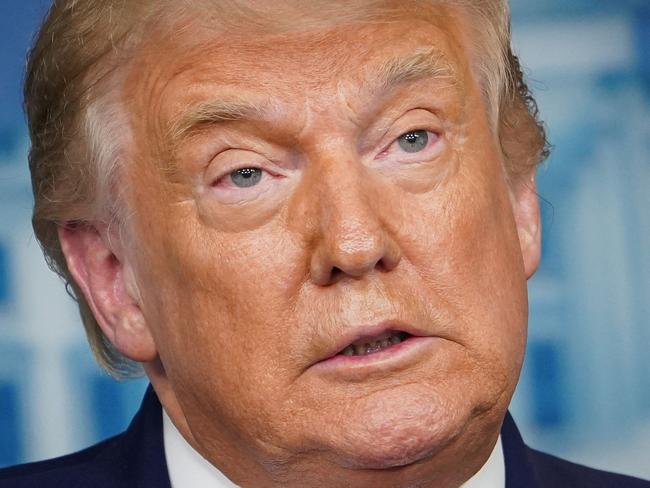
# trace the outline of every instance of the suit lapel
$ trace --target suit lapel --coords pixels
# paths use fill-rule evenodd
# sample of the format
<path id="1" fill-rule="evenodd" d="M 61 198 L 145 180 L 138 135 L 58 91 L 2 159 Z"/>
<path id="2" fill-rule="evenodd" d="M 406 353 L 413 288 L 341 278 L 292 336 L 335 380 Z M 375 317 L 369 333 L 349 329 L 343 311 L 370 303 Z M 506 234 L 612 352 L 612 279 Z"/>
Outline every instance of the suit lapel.
<path id="1" fill-rule="evenodd" d="M 525 445 L 521 436 L 509 412 L 507 412 L 502 428 L 501 436 L 504 454 L 506 473 L 506 488 L 534 488 L 541 487 L 535 475 L 535 471 L 528 454 L 529 448 Z"/>
<path id="2" fill-rule="evenodd" d="M 162 416 L 162 409 L 158 399 L 150 384 L 145 394 L 142 405 L 126 431 L 122 440 L 122 447 L 125 452 L 123 458 L 127 460 L 126 465 L 122 467 L 125 477 L 130 480 L 134 488 L 171 488 L 165 456 L 163 439 Z"/>

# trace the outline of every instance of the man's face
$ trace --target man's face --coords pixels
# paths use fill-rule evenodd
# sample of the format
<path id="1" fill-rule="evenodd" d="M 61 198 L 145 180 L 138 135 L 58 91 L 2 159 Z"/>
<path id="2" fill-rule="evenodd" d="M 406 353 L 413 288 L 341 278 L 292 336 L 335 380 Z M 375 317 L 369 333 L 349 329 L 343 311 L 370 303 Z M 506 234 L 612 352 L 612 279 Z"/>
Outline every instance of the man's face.
<path id="1" fill-rule="evenodd" d="M 198 23 L 174 39 L 155 38 L 136 60 L 125 92 L 136 142 L 123 178 L 132 208 L 130 227 L 135 245 L 125 258 L 134 269 L 143 314 L 165 371 L 150 364 L 148 372 L 176 424 L 202 454 L 227 471 L 246 457 L 281 477 L 287 466 L 331 466 L 368 476 L 377 469 L 407 466 L 400 476 L 419 471 L 431 459 L 449 454 L 485 457 L 493 444 L 519 374 L 524 347 L 527 308 L 524 265 L 513 211 L 514 191 L 507 185 L 498 140 L 489 126 L 486 105 L 470 64 L 467 28 L 455 12 L 437 6 L 367 23 L 321 23 L 316 27 L 277 32 L 261 29 L 213 31 Z"/>

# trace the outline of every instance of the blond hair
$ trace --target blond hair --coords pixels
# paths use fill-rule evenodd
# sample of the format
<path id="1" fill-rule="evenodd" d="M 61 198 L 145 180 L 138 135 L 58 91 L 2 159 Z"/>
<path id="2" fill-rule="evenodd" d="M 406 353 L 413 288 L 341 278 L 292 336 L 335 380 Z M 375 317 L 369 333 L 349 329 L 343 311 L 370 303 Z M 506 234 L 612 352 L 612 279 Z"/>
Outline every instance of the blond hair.
<path id="1" fill-rule="evenodd" d="M 124 109 L 110 92 L 119 91 L 119 67 L 126 65 L 145 26 L 164 9 L 159 2 L 120 0 L 55 0 L 44 22 L 29 56 L 24 91 L 26 111 L 31 141 L 29 160 L 34 197 L 33 227 L 49 266 L 62 277 L 70 294 L 77 302 L 90 345 L 100 365 L 113 376 L 126 377 L 141 374 L 139 365 L 121 355 L 102 333 L 81 291 L 70 275 L 58 236 L 58 226 L 90 225 L 99 221 L 110 222 L 120 218 L 119 197 L 113 193 L 122 155 L 129 142 L 125 132 Z M 537 108 L 525 82 L 519 63 L 510 46 L 510 19 L 507 0 L 438 0 L 467 10 L 473 20 L 473 38 L 481 58 L 473 61 L 498 135 L 511 177 L 528 172 L 548 155 L 544 130 L 538 119 Z M 227 11 L 225 2 L 220 0 L 221 12 Z M 137 19 L 138 31 L 132 22 L 124 19 Z"/>

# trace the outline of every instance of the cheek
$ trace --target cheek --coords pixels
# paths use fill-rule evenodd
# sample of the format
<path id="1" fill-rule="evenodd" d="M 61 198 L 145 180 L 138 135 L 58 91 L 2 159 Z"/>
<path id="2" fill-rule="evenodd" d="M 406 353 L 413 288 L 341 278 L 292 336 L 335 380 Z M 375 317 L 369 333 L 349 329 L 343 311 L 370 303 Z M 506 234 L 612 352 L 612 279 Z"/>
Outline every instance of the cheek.
<path id="1" fill-rule="evenodd" d="M 199 429 L 204 432 L 225 431 L 236 425 L 245 425 L 252 438 L 266 438 L 284 414 L 287 386 L 292 379 L 285 364 L 291 352 L 286 349 L 286 336 L 293 330 L 297 330 L 297 317 L 291 315 L 294 284 L 302 282 L 297 276 L 306 271 L 300 269 L 302 259 L 293 255 L 294 244 L 286 239 L 286 233 L 275 232 L 271 229 L 259 233 L 235 236 L 230 240 L 223 235 L 217 236 L 209 229 L 201 228 L 201 233 L 185 229 L 179 234 L 193 237 L 183 240 L 183 245 L 164 250 L 160 255 L 165 271 L 151 276 L 150 290 L 154 290 L 149 311 L 161 357 L 168 378 L 181 403 L 193 429 Z"/>
<path id="2" fill-rule="evenodd" d="M 422 281 L 430 302 L 449 311 L 452 332 L 462 344 L 470 350 L 473 356 L 486 364 L 497 361 L 498 368 L 516 376 L 525 344 L 527 301 L 524 272 L 517 235 L 505 185 L 497 172 L 480 172 L 473 168 L 471 173 L 462 173 L 439 194 L 416 199 L 406 215 L 422 215 L 422 219 L 405 219 L 405 255 Z"/>
<path id="3" fill-rule="evenodd" d="M 306 317 L 296 317 L 293 300 L 306 272 L 302 263 L 306 263 L 287 233 L 274 228 L 262 228 L 255 232 L 228 234 L 201 226 L 189 218 L 177 220 L 188 224 L 175 232 L 187 237 L 180 243 L 168 244 L 160 251 L 157 263 L 149 266 L 149 270 L 160 270 L 150 273 L 148 289 L 153 291 L 148 298 L 148 321 L 153 325 L 162 360 L 172 383 L 192 385 L 205 396 L 212 398 L 215 405 L 222 403 L 214 399 L 214 391 L 229 399 L 231 415 L 244 415 L 250 405 L 244 405 L 252 396 L 271 397 L 273 390 L 287 381 L 287 372 L 280 369 L 292 352 L 284 349 L 287 335 L 297 328 L 297 321 Z M 272 222 L 268 226 L 280 225 Z"/>

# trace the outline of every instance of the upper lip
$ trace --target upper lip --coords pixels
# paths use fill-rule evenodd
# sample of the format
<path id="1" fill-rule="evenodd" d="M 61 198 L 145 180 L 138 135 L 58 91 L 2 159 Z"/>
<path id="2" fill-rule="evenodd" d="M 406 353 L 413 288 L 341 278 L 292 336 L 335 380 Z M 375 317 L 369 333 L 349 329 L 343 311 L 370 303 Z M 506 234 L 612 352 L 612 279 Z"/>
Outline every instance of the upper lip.
<path id="1" fill-rule="evenodd" d="M 334 345 L 323 354 L 316 362 L 320 362 L 328 359 L 336 355 L 352 343 L 360 340 L 366 338 L 370 339 L 383 333 L 388 331 L 401 332 L 405 332 L 410 335 L 420 337 L 430 336 L 432 335 L 410 324 L 397 320 L 388 320 L 374 325 L 368 325 L 350 326 L 346 328 Z"/>

